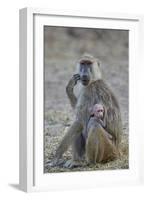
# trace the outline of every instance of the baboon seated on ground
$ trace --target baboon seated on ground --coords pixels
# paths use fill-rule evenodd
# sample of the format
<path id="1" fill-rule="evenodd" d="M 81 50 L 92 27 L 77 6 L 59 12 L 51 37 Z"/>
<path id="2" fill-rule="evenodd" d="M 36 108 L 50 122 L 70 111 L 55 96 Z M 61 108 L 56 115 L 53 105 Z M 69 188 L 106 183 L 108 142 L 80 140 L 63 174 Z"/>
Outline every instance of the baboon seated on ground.
<path id="1" fill-rule="evenodd" d="M 102 78 L 99 60 L 89 55 L 84 55 L 77 63 L 77 73 L 70 79 L 68 84 L 66 88 L 67 95 L 70 101 L 71 105 L 75 111 L 76 116 L 75 120 L 67 132 L 56 151 L 55 157 L 54 162 L 53 160 L 54 165 L 58 165 L 59 160 L 71 144 L 72 148 L 72 160 L 67 162 L 67 167 L 73 167 L 78 166 L 83 156 L 86 155 L 88 162 L 93 163 L 109 160 L 112 153 L 112 157 L 116 157 L 119 151 L 119 147 L 122 130 L 122 125 L 120 111 L 118 103 L 116 98 L 112 92 Z M 96 127 L 94 120 L 88 128 L 87 139 L 85 136 L 91 113 L 89 109 L 93 107 L 96 104 L 102 104 L 106 110 L 105 117 L 105 128 L 99 123 Z M 95 145 L 96 142 L 96 147 L 92 148 L 90 147 Z M 111 140 L 107 134 L 110 134 Z"/>

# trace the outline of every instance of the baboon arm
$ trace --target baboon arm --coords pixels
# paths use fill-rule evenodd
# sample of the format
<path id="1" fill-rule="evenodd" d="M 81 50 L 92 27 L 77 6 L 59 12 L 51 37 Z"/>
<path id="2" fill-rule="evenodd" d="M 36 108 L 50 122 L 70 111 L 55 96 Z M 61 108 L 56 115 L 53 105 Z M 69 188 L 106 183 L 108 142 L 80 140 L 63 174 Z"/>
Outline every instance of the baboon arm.
<path id="1" fill-rule="evenodd" d="M 58 159 L 60 159 L 65 151 L 67 150 L 70 145 L 71 145 L 73 141 L 75 141 L 78 136 L 82 133 L 83 128 L 82 124 L 78 121 L 75 121 L 71 126 L 62 140 L 56 152 L 55 157 Z"/>
<path id="2" fill-rule="evenodd" d="M 101 125 L 104 129 L 106 126 L 106 120 L 104 118 L 103 122 L 101 119 L 100 122 Z"/>
<path id="3" fill-rule="evenodd" d="M 69 82 L 66 88 L 66 92 L 69 99 L 70 103 L 73 109 L 74 108 L 75 108 L 77 101 L 77 99 L 75 95 L 74 94 L 73 89 L 75 85 L 75 82 L 73 78 L 69 81 Z"/>

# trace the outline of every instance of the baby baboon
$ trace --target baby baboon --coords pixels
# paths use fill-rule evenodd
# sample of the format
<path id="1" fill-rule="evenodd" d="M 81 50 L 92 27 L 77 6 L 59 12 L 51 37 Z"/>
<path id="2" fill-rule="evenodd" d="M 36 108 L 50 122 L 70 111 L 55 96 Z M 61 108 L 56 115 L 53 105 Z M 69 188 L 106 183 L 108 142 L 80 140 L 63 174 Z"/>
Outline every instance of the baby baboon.
<path id="1" fill-rule="evenodd" d="M 92 163 L 94 164 L 98 162 L 106 161 L 111 160 L 117 157 L 117 151 L 116 147 L 112 144 L 112 135 L 109 134 L 105 129 L 106 124 L 105 120 L 105 116 L 106 112 L 103 105 L 101 104 L 95 104 L 91 110 L 91 115 L 88 124 L 86 134 L 86 157 L 87 161 L 89 164 Z"/>
<path id="2" fill-rule="evenodd" d="M 89 108 L 90 113 L 90 117 L 88 122 L 87 125 L 88 123 L 87 128 L 90 124 L 90 127 L 93 123 L 93 122 L 97 124 L 97 123 L 100 124 L 104 129 L 106 126 L 106 112 L 103 105 L 101 104 L 96 104 L 91 108 Z M 83 133 L 85 140 L 87 139 L 87 135 L 88 131 L 87 132 L 88 128 L 85 133 Z M 110 133 L 109 135 L 111 136 Z"/>
<path id="3" fill-rule="evenodd" d="M 112 136 L 112 147 L 119 149 L 120 137 L 122 130 L 121 119 L 119 106 L 117 100 L 112 92 L 103 80 L 101 73 L 99 60 L 89 55 L 83 55 L 77 63 L 77 71 L 75 75 L 71 78 L 66 88 L 66 91 L 72 107 L 75 109 L 76 116 L 75 120 L 64 137 L 56 152 L 54 161 L 52 162 L 57 165 L 59 160 L 63 154 L 68 148 L 72 144 L 72 153 L 73 157 L 70 163 L 69 161 L 67 167 L 73 167 L 78 165 L 79 161 L 81 161 L 82 157 L 85 153 L 85 146 L 86 142 L 83 134 L 86 132 L 89 119 L 91 114 L 89 110 L 94 105 L 99 103 L 103 105 L 107 111 L 105 115 L 105 120 L 106 122 L 105 129 L 100 125 L 99 129 L 97 129 L 97 133 L 98 137 L 93 135 L 94 139 L 96 137 L 98 141 L 97 149 L 105 150 L 105 154 L 110 154 L 113 148 L 111 149 L 108 148 L 109 151 L 107 151 L 107 137 L 105 137 L 104 131 L 106 131 Z M 99 162 L 101 159 L 101 154 L 98 153 L 101 151 L 97 151 L 98 155 L 97 156 L 96 162 Z"/>
<path id="4" fill-rule="evenodd" d="M 93 123 L 97 124 L 98 122 L 104 129 L 106 126 L 106 110 L 102 104 L 95 104 L 91 110 L 90 108 L 91 113 L 90 118 L 88 124 L 89 127 L 91 127 Z M 110 138 L 108 139 L 112 139 L 112 135 L 108 134 L 106 135 Z"/>

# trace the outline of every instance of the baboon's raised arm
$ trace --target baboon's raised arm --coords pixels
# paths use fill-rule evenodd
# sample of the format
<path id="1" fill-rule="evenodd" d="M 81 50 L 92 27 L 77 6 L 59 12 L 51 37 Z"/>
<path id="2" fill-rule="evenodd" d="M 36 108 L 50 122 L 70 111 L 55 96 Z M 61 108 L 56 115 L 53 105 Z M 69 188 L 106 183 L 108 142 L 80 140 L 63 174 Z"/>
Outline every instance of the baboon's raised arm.
<path id="1" fill-rule="evenodd" d="M 73 75 L 73 76 L 69 81 L 66 87 L 66 92 L 69 99 L 70 103 L 73 108 L 75 108 L 75 107 L 77 103 L 77 98 L 74 93 L 74 87 L 77 83 L 78 80 L 80 80 L 80 75 L 78 74 L 77 74 Z"/>

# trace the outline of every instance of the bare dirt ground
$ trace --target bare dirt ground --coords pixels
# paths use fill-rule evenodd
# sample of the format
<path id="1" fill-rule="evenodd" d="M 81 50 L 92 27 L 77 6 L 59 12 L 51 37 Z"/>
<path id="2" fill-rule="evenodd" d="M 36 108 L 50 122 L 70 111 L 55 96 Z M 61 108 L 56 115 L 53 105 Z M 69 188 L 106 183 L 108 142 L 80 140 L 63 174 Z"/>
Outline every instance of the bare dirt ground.
<path id="1" fill-rule="evenodd" d="M 44 99 L 45 103 L 44 110 L 44 172 L 46 173 L 50 172 L 73 171 L 93 170 L 116 169 L 125 169 L 129 167 L 128 162 L 128 132 L 129 134 L 128 125 L 128 78 L 128 31 L 118 30 L 91 29 L 51 27 L 45 27 L 44 32 L 44 42 L 45 46 L 44 51 Z M 113 91 L 118 99 L 120 105 L 123 124 L 123 130 L 124 132 L 122 136 L 121 148 L 122 154 L 120 158 L 105 164 L 98 164 L 94 166 L 87 166 L 83 162 L 83 166 L 75 169 L 68 169 L 60 167 L 48 167 L 47 163 L 50 162 L 54 155 L 56 149 L 71 123 L 72 123 L 74 115 L 65 92 L 65 88 L 74 71 L 76 61 L 84 52 L 86 52 L 100 59 L 104 79 Z M 63 159 L 67 160 L 71 158 L 71 150 L 69 149 L 64 155 Z"/>

